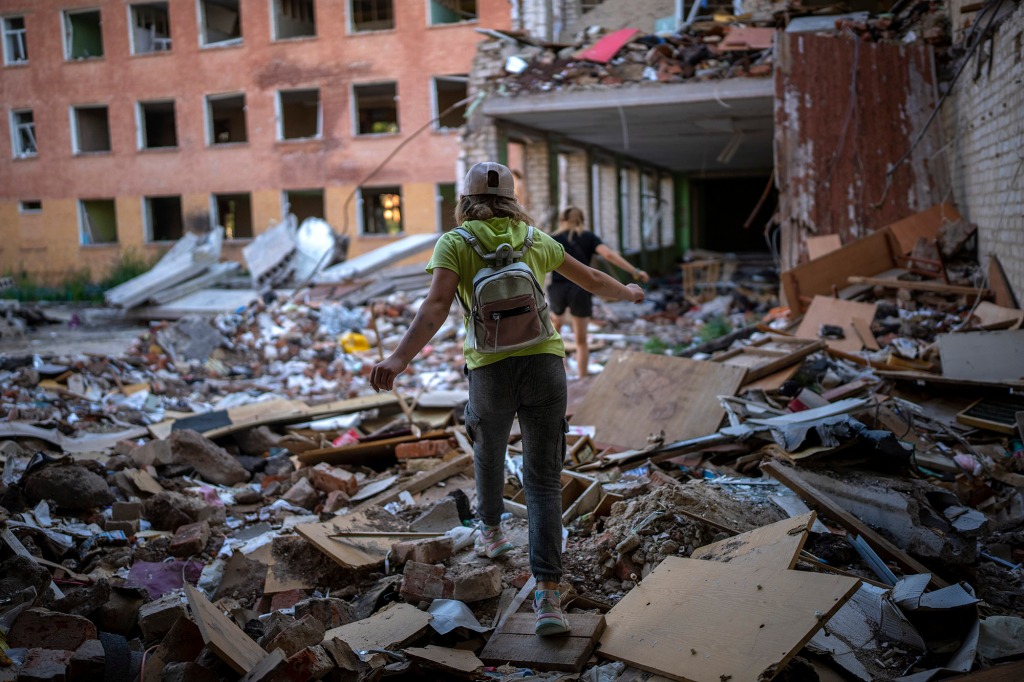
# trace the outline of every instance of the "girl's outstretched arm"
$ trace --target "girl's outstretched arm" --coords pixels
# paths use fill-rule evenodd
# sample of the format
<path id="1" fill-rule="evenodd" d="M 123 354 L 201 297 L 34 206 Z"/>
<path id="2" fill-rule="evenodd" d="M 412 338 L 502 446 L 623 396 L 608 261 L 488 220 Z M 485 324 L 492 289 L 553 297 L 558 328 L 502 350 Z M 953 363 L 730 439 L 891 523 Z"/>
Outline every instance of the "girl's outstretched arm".
<path id="1" fill-rule="evenodd" d="M 641 282 L 646 282 L 650 279 L 648 274 L 641 269 L 634 266 L 615 250 L 602 243 L 596 248 L 596 253 L 615 266 L 631 274 L 635 279 Z"/>
<path id="2" fill-rule="evenodd" d="M 557 272 L 592 294 L 612 299 L 623 300 L 639 303 L 644 300 L 644 291 L 639 285 L 635 284 L 624 285 L 605 273 L 585 265 L 566 253 L 561 266 L 556 269 Z"/>

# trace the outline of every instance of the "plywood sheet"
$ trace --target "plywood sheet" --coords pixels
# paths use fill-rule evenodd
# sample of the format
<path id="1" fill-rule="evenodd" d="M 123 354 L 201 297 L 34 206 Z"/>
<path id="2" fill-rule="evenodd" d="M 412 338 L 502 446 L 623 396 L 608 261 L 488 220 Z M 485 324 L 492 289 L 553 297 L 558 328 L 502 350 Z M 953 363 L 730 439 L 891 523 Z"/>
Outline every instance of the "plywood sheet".
<path id="1" fill-rule="evenodd" d="M 844 339 L 827 339 L 826 344 L 829 348 L 849 353 L 856 353 L 862 349 L 863 343 L 853 324 L 853 320 L 859 318 L 870 321 L 874 319 L 877 305 L 873 303 L 864 303 L 821 296 L 815 296 L 796 332 L 796 337 L 808 339 L 818 339 L 820 326 L 824 324 L 834 325 L 843 328 Z"/>
<path id="2" fill-rule="evenodd" d="M 919 238 L 924 238 L 930 241 L 937 238 L 941 227 L 944 223 L 958 221 L 962 219 L 956 208 L 952 203 L 946 202 L 909 216 L 893 223 L 888 226 L 899 246 L 901 253 L 905 255 L 912 252 Z"/>
<path id="3" fill-rule="evenodd" d="M 472 651 L 430 645 L 422 648 L 413 647 L 403 650 L 407 655 L 413 658 L 427 661 L 445 669 L 466 673 L 471 673 L 485 665 Z"/>
<path id="4" fill-rule="evenodd" d="M 349 538 L 342 540 L 330 537 L 331 534 L 358 531 L 370 531 L 377 530 L 361 511 L 336 517 L 326 522 L 302 524 L 296 526 L 296 531 L 317 548 L 341 566 L 348 568 L 363 568 L 381 564 L 391 547 L 393 540 L 389 538 Z"/>
<path id="5" fill-rule="evenodd" d="M 432 615 L 409 604 L 397 604 L 365 619 L 328 630 L 325 634 L 324 640 L 337 638 L 345 642 L 356 652 L 368 649 L 402 647 L 418 638 L 428 628 Z"/>
<path id="6" fill-rule="evenodd" d="M 990 256 L 988 272 L 989 287 L 992 291 L 994 295 L 994 301 L 997 305 L 1009 308 L 1018 308 L 1018 303 L 1014 291 L 997 256 L 993 254 Z"/>
<path id="7" fill-rule="evenodd" d="M 606 615 L 607 627 L 597 654 L 678 680 L 698 682 L 752 682 L 771 679 L 856 590 L 860 582 L 855 578 L 670 557 L 632 590 Z"/>
<path id="8" fill-rule="evenodd" d="M 813 510 L 809 512 L 749 531 L 733 537 L 698 548 L 692 553 L 691 558 L 716 561 L 738 565 L 747 565 L 790 569 L 795 566 L 816 516 Z"/>
<path id="9" fill-rule="evenodd" d="M 746 369 L 668 356 L 617 350 L 594 382 L 572 419 L 573 424 L 597 426 L 594 442 L 626 448 L 643 447 L 649 434 L 664 431 L 666 443 L 706 435 L 717 430 L 724 413 L 717 399 L 718 395 L 734 395 L 744 379 Z"/>
<path id="10" fill-rule="evenodd" d="M 744 384 L 770 375 L 781 369 L 798 363 L 812 353 L 822 349 L 825 344 L 818 340 L 811 340 L 778 335 L 768 335 L 750 344 L 713 357 L 713 361 L 746 369 Z"/>
<path id="11" fill-rule="evenodd" d="M 192 614 L 208 647 L 234 670 L 242 676 L 254 668 L 268 654 L 229 619 L 199 591 L 186 582 L 185 589 Z"/>
<path id="12" fill-rule="evenodd" d="M 1019 329 L 1024 323 L 1024 310 L 1002 307 L 987 301 L 981 301 L 974 311 L 973 315 L 977 320 L 980 327 L 987 329 Z"/>
<path id="13" fill-rule="evenodd" d="M 818 258 L 841 248 L 842 244 L 840 235 L 836 234 L 825 234 L 827 235 L 808 236 L 806 242 L 809 259 L 814 260 Z"/>
<path id="14" fill-rule="evenodd" d="M 938 337 L 943 377 L 960 380 L 1021 382 L 1024 378 L 1024 330 L 1007 330 L 1003 331 L 959 333 L 945 334 Z"/>
<path id="15" fill-rule="evenodd" d="M 598 639 L 605 629 L 605 617 L 600 614 L 568 614 L 571 631 L 564 635 L 541 637 L 534 634 L 536 617 L 531 613 L 518 613 L 510 616 L 492 636 L 479 656 L 486 663 L 497 665 L 508 664 L 518 667 L 569 672 L 579 672 L 589 659 Z"/>

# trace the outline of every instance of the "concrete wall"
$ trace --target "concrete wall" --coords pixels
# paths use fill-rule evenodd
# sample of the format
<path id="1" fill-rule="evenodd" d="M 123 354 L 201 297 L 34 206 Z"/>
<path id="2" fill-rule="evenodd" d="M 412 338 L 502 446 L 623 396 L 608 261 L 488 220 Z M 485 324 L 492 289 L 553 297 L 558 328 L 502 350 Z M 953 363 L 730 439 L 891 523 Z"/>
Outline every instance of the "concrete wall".
<path id="1" fill-rule="evenodd" d="M 128 246 L 153 254 L 168 246 L 144 243 L 141 198 L 154 195 L 181 195 L 184 210 L 208 211 L 211 193 L 250 193 L 256 234 L 280 219 L 283 189 L 324 189 L 326 218 L 338 232 L 347 224 L 352 256 L 392 241 L 395 237 L 359 236 L 355 200 L 344 206 L 355 185 L 402 187 L 405 230 L 411 234 L 438 230 L 435 197 L 437 184 L 457 182 L 458 133 L 425 129 L 366 183 L 364 178 L 434 115 L 432 77 L 469 73 L 479 35 L 476 27 L 504 29 L 511 25 L 508 0 L 479 0 L 479 21 L 428 27 L 427 2 L 395 1 L 395 29 L 361 34 L 348 33 L 348 0 L 315 0 L 317 37 L 273 42 L 268 2 L 245 2 L 241 11 L 242 44 L 228 47 L 200 48 L 195 0 L 170 2 L 172 52 L 130 55 L 128 9 L 124 0 L 0 0 L 0 14 L 25 16 L 29 51 L 28 65 L 0 67 L 0 272 L 26 269 L 45 279 L 56 279 L 84 264 L 98 276 Z M 353 134 L 353 84 L 397 81 L 400 133 L 358 137 Z M 275 103 L 279 89 L 320 89 L 323 120 L 322 139 L 278 142 Z M 219 93 L 246 93 L 248 142 L 217 147 L 207 146 L 204 96 Z M 98 7 L 102 13 L 104 58 L 71 62 L 63 60 L 61 10 Z M 136 103 L 154 100 L 175 101 L 178 147 L 165 150 L 137 149 Z M 98 104 L 109 107 L 112 152 L 82 155 L 72 154 L 69 107 Z M 115 199 L 120 243 L 110 246 L 81 246 L 76 201 L 91 198 Z M 9 126 L 11 109 L 33 109 L 39 150 L 36 158 L 13 159 Z M 17 210 L 20 200 L 42 200 L 42 213 L 24 215 Z M 238 253 L 241 245 L 228 245 L 227 253 Z"/>
<path id="2" fill-rule="evenodd" d="M 990 253 L 997 255 L 1019 299 L 1024 295 L 1024 6 L 1007 1 L 1002 4 L 1009 15 L 994 33 L 991 66 L 985 60 L 979 75 L 977 69 L 979 54 L 972 57 L 946 103 L 943 112 L 948 144 L 946 150 L 956 203 L 962 214 L 979 227 L 979 250 L 984 263 Z M 960 33 L 964 18 L 954 14 L 954 33 Z"/>

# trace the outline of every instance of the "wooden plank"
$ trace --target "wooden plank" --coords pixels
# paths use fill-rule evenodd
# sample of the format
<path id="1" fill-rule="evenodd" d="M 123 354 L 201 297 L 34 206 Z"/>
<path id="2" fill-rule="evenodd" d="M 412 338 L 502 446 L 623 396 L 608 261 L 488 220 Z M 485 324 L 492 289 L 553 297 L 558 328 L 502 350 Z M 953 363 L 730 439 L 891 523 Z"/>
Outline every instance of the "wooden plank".
<path id="1" fill-rule="evenodd" d="M 458 456 L 434 469 L 428 472 L 421 472 L 415 477 L 405 483 L 399 485 L 396 489 L 389 491 L 365 501 L 353 509 L 353 512 L 361 511 L 371 506 L 379 506 L 398 500 L 403 491 L 413 494 L 423 491 L 468 469 L 473 467 L 473 454 Z"/>
<path id="2" fill-rule="evenodd" d="M 976 318 L 978 326 L 986 330 L 1007 329 L 1018 329 L 1024 326 L 1024 310 L 1013 308 L 1006 308 L 987 301 L 980 301 L 971 316 Z"/>
<path id="3" fill-rule="evenodd" d="M 364 568 L 381 564 L 391 547 L 392 539 L 377 537 L 366 537 L 343 540 L 330 537 L 334 534 L 355 531 L 375 530 L 363 512 L 354 512 L 320 523 L 299 524 L 294 529 L 318 549 L 341 566 L 348 568 Z"/>
<path id="4" fill-rule="evenodd" d="M 944 678 L 945 682 L 1018 682 L 1024 678 L 1024 661 L 1016 661 L 953 677 L 948 678 Z"/>
<path id="5" fill-rule="evenodd" d="M 844 339 L 828 339 L 824 341 L 828 348 L 850 353 L 856 353 L 862 349 L 863 344 L 853 325 L 853 320 L 859 318 L 874 320 L 877 305 L 873 303 L 864 303 L 821 296 L 815 296 L 796 332 L 797 338 L 818 339 L 821 324 L 826 324 L 841 327 L 844 333 Z"/>
<path id="6" fill-rule="evenodd" d="M 103 433 L 88 433 L 75 437 L 68 436 L 56 429 L 47 429 L 28 424 L 17 422 L 2 422 L 0 426 L 0 438 L 8 438 L 27 437 L 39 439 L 58 446 L 65 454 L 79 454 L 100 451 L 112 448 L 120 441 L 134 439 L 150 435 L 147 427 L 135 427 L 117 432 Z"/>
<path id="7" fill-rule="evenodd" d="M 1001 381 L 995 380 L 978 381 L 965 379 L 956 379 L 933 373 L 922 371 L 904 371 L 882 370 L 876 368 L 875 374 L 881 378 L 890 380 L 913 381 L 919 383 L 935 383 L 962 386 L 972 386 L 1004 389 L 1008 387 L 1024 388 L 1024 381 L 1006 379 Z"/>
<path id="8" fill-rule="evenodd" d="M 691 558 L 729 563 L 792 569 L 796 564 L 816 516 L 812 511 L 807 513 L 746 532 L 730 538 L 698 548 L 692 553 Z"/>
<path id="9" fill-rule="evenodd" d="M 260 682 L 269 678 L 266 677 L 287 659 L 282 649 L 276 648 L 266 656 L 239 681 L 242 682 Z"/>
<path id="10" fill-rule="evenodd" d="M 415 659 L 426 661 L 443 669 L 464 673 L 471 673 L 482 667 L 484 663 L 471 651 L 450 648 L 433 645 L 421 648 L 413 647 L 404 649 L 404 653 Z"/>
<path id="11" fill-rule="evenodd" d="M 300 462 L 306 465 L 313 465 L 323 462 L 334 464 L 365 464 L 378 461 L 382 458 L 393 457 L 395 448 L 399 444 L 418 442 L 422 440 L 448 438 L 451 434 L 444 430 L 436 430 L 429 432 L 361 442 L 350 445 L 306 451 L 298 456 Z"/>
<path id="12" fill-rule="evenodd" d="M 837 234 L 808 236 L 806 242 L 809 260 L 814 260 L 839 249 L 842 248 L 841 237 Z"/>
<path id="13" fill-rule="evenodd" d="M 951 203 L 947 202 L 914 214 L 888 225 L 886 229 L 892 232 L 902 255 L 911 254 L 920 237 L 931 241 L 938 237 L 940 229 L 944 223 L 960 221 L 962 218 L 955 206 Z"/>
<path id="14" fill-rule="evenodd" d="M 791 379 L 800 370 L 801 364 L 794 364 L 757 380 L 743 384 L 740 390 L 745 391 L 759 390 L 762 391 L 776 391 L 787 381 Z"/>
<path id="15" fill-rule="evenodd" d="M 497 665 L 508 664 L 518 667 L 527 667 L 543 671 L 579 672 L 590 657 L 598 639 L 605 629 L 605 617 L 600 614 L 572 614 L 568 616 L 571 628 L 570 632 L 564 635 L 541 637 L 534 634 L 535 616 L 531 613 L 518 613 L 509 617 L 500 628 L 493 634 L 479 657 L 486 663 Z"/>
<path id="16" fill-rule="evenodd" d="M 988 271 L 988 284 L 994 295 L 994 301 L 997 305 L 1008 308 L 1019 308 L 1018 302 L 1012 287 L 998 258 L 995 254 L 990 255 Z"/>
<path id="17" fill-rule="evenodd" d="M 852 326 L 860 339 L 864 347 L 870 350 L 879 350 L 879 345 L 875 336 L 871 329 L 870 321 L 860 317 L 856 317 L 851 320 Z"/>
<path id="18" fill-rule="evenodd" d="M 697 682 L 752 682 L 772 679 L 828 619 L 852 596 L 861 582 L 854 578 L 780 569 L 776 567 L 724 564 L 670 556 L 621 600 L 606 616 L 607 626 L 597 655 L 625 662 L 636 667 L 675 679 Z"/>
<path id="19" fill-rule="evenodd" d="M 198 625 L 204 641 L 210 649 L 240 675 L 244 675 L 254 668 L 263 660 L 267 653 L 216 607 L 199 591 L 186 582 L 184 586 L 193 617 Z"/>
<path id="20" fill-rule="evenodd" d="M 368 618 L 328 630 L 323 639 L 339 639 L 349 645 L 354 652 L 370 649 L 400 648 L 420 637 L 426 630 L 432 617 L 429 613 L 420 610 L 413 605 L 401 603 L 382 610 Z"/>
<path id="21" fill-rule="evenodd" d="M 943 334 L 938 337 L 943 377 L 979 381 L 1007 381 L 1018 382 L 1024 380 L 1024 330 L 1004 330 L 1002 331 L 957 333 Z"/>
<path id="22" fill-rule="evenodd" d="M 763 378 L 801 361 L 809 355 L 825 347 L 825 342 L 818 340 L 813 340 L 777 335 L 768 335 L 748 345 L 714 356 L 710 360 L 733 366 L 745 368 L 744 384 Z"/>
<path id="23" fill-rule="evenodd" d="M 937 576 L 929 569 L 870 528 L 836 503 L 833 499 L 804 480 L 793 470 L 772 462 L 761 464 L 761 471 L 770 476 L 792 490 L 810 506 L 817 506 L 831 519 L 847 530 L 862 536 L 875 551 L 884 558 L 896 561 L 907 573 L 922 574 L 931 574 L 931 583 L 937 587 L 945 587 L 949 584 Z"/>
<path id="24" fill-rule="evenodd" d="M 953 285 L 935 281 L 918 281 L 859 276 L 848 276 L 847 281 L 851 284 L 862 284 L 897 289 L 904 289 L 943 294 L 976 296 L 985 297 L 990 296 L 991 292 L 987 289 L 980 289 L 972 287 Z"/>
<path id="25" fill-rule="evenodd" d="M 649 434 L 663 432 L 667 441 L 683 440 L 716 432 L 725 412 L 717 399 L 718 395 L 735 395 L 747 370 L 712 363 L 652 354 L 616 350 L 595 380 L 572 419 L 573 424 L 597 426 L 596 443 L 629 448 L 643 446 Z"/>
<path id="26" fill-rule="evenodd" d="M 13 553 L 30 561 L 37 564 L 41 562 L 25 548 L 18 538 L 5 524 L 0 530 L 0 537 L 10 548 Z M 59 599 L 63 599 L 65 595 L 56 583 L 51 580 L 48 587 L 54 598 Z"/>

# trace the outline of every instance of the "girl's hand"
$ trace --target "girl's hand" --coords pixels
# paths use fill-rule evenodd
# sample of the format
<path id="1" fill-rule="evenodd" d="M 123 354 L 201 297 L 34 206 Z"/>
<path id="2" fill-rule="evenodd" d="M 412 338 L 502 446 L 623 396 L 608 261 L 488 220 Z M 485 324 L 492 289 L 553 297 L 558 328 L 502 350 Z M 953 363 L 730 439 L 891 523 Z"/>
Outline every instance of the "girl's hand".
<path id="1" fill-rule="evenodd" d="M 645 283 L 649 282 L 650 278 L 647 272 L 638 268 L 634 273 L 634 278 L 640 282 Z"/>
<path id="2" fill-rule="evenodd" d="M 407 368 L 408 364 L 399 359 L 393 354 L 383 361 L 375 365 L 372 370 L 370 377 L 370 384 L 378 393 L 382 390 L 389 391 L 393 389 L 395 378 Z"/>
<path id="3" fill-rule="evenodd" d="M 634 283 L 632 283 L 625 286 L 630 295 L 625 299 L 637 304 L 638 304 L 644 301 L 645 297 L 645 292 L 640 286 Z"/>

